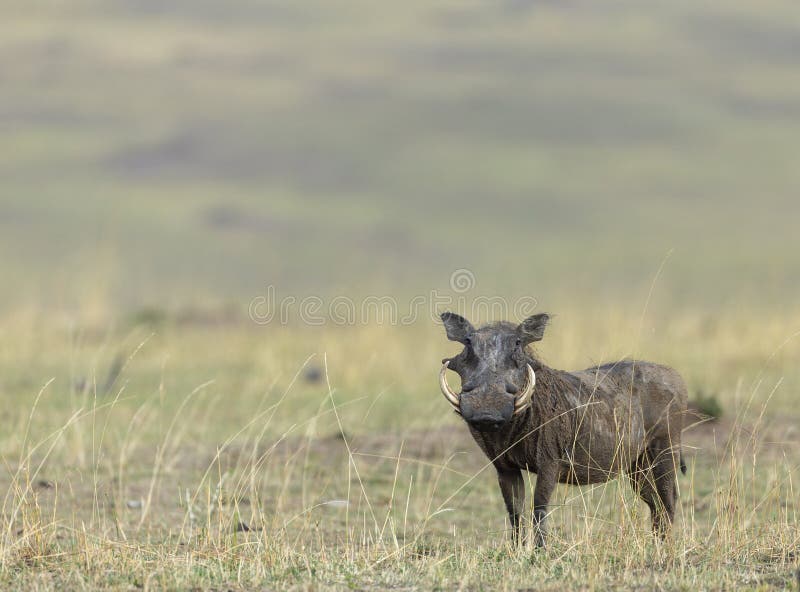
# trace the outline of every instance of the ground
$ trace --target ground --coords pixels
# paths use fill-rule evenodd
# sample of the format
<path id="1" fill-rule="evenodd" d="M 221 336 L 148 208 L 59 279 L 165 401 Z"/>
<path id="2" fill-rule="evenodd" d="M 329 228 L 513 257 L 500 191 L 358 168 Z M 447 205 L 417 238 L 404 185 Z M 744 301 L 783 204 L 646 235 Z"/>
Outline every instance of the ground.
<path id="1" fill-rule="evenodd" d="M 503 508 L 493 470 L 436 389 L 437 362 L 453 348 L 436 327 L 301 328 L 270 330 L 227 321 L 215 325 L 139 325 L 107 334 L 30 325 L 27 335 L 2 351 L 3 389 L 20 403 L 3 411 L 4 505 L 1 584 L 39 590 L 87 587 L 114 589 L 452 589 L 743 588 L 787 587 L 794 577 L 800 546 L 796 482 L 800 437 L 791 386 L 798 381 L 791 363 L 798 346 L 792 340 L 780 349 L 782 326 L 768 323 L 748 330 L 761 338 L 733 345 L 726 330 L 708 331 L 707 324 L 685 320 L 666 331 L 663 340 L 649 337 L 639 346 L 642 352 L 683 369 L 695 399 L 702 390 L 721 405 L 723 417 L 686 428 L 684 450 L 689 472 L 680 478 L 680 506 L 672 539 L 661 545 L 652 540 L 646 508 L 623 481 L 583 488 L 560 486 L 554 499 L 549 549 L 511 548 Z M 571 347 L 585 320 L 561 317 L 539 349 L 552 365 L 571 367 L 609 337 L 602 328 L 581 353 Z M 710 353 L 708 367 L 669 345 L 681 338 Z M 627 341 L 625 329 L 614 328 L 609 346 Z M 385 343 L 385 352 L 375 355 L 376 343 Z M 5 334 L 21 327 L 6 323 Z"/>

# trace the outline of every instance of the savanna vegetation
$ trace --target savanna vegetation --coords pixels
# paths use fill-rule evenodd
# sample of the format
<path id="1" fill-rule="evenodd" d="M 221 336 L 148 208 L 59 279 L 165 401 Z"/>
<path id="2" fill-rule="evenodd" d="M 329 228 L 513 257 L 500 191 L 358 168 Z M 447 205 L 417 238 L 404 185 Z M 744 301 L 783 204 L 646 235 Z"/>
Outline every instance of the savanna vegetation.
<path id="1" fill-rule="evenodd" d="M 800 128 L 800 20 L 795 2 L 528 2 L 524 1 L 424 3 L 84 0 L 63 4 L 9 0 L 0 7 L 0 453 L 0 589 L 91 589 L 390 589 L 769 589 L 795 586 L 800 540 L 798 521 L 800 346 L 798 207 Z M 687 464 L 673 536 L 661 545 L 650 534 L 648 511 L 623 480 L 590 488 L 560 487 L 556 492 L 548 549 L 513 548 L 493 470 L 437 390 L 440 360 L 456 351 L 429 309 L 468 307 L 485 295 L 513 303 L 523 296 L 555 318 L 537 351 L 551 367 L 579 368 L 627 356 L 663 362 L 681 370 L 695 409 L 683 439 Z M 360 315 L 352 322 L 305 323 L 297 305 L 286 322 L 253 320 L 253 303 L 271 293 L 275 299 L 319 297 L 324 317 L 331 302 L 391 298 L 401 315 L 422 301 L 413 323 Z M 466 286 L 452 281 L 456 269 L 468 270 Z"/>

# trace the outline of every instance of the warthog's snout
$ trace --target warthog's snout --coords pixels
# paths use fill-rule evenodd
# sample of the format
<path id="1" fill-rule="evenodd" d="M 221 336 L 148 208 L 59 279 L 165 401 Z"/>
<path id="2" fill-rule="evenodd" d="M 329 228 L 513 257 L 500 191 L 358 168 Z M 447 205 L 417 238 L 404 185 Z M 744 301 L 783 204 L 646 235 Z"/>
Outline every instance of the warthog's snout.
<path id="1" fill-rule="evenodd" d="M 469 425 L 481 432 L 488 433 L 499 431 L 507 422 L 507 420 L 500 418 L 501 419 L 488 415 L 480 416 L 468 420 Z"/>
<path id="2" fill-rule="evenodd" d="M 462 392 L 460 399 L 460 412 L 465 421 L 471 426 L 481 432 L 491 432 L 498 431 L 510 421 L 514 413 L 514 396 L 504 393 L 487 394 L 473 390 L 468 392 Z"/>
<path id="3" fill-rule="evenodd" d="M 499 431 L 507 422 L 503 420 L 496 421 L 492 417 L 479 418 L 469 423 L 479 431 L 485 433 L 490 433 Z"/>
<path id="4" fill-rule="evenodd" d="M 439 376 L 440 388 L 443 394 L 457 412 L 473 427 L 481 431 L 494 431 L 510 422 L 512 418 L 521 414 L 529 406 L 535 383 L 535 373 L 528 363 L 524 369 L 515 368 L 503 373 L 480 373 L 467 379 L 462 378 L 471 374 L 471 369 L 461 364 L 460 371 L 463 382 L 461 392 L 457 393 L 450 388 L 446 375 L 451 360 L 444 359 Z M 521 389 L 501 375 L 508 374 L 523 376 L 524 384 Z"/>

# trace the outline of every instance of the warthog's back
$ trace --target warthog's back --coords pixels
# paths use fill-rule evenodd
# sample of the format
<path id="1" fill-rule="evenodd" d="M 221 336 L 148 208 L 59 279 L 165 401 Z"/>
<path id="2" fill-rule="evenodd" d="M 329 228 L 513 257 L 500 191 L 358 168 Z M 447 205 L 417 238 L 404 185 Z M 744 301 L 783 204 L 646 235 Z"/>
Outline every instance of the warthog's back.
<path id="1" fill-rule="evenodd" d="M 670 442 L 679 446 L 683 414 L 686 404 L 686 389 L 680 375 L 669 367 L 647 362 L 625 360 L 571 373 L 574 389 L 562 393 L 576 410 L 575 441 L 569 457 L 571 469 L 560 478 L 565 481 L 584 484 L 602 482 L 630 467 L 653 442 Z"/>
<path id="2" fill-rule="evenodd" d="M 581 397 L 584 401 L 603 399 L 615 401 L 614 407 L 628 408 L 635 413 L 638 409 L 641 414 L 644 429 L 646 433 L 645 440 L 680 435 L 682 428 L 682 420 L 687 404 L 687 389 L 681 376 L 677 371 L 667 366 L 645 361 L 622 360 L 572 373 L 582 382 Z"/>

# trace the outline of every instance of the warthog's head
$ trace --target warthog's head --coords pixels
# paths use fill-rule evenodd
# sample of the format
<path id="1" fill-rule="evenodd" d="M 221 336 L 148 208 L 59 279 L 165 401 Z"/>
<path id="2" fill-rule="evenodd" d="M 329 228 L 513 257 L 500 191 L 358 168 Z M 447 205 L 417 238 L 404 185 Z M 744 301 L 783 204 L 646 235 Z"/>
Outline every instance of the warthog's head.
<path id="1" fill-rule="evenodd" d="M 475 329 L 464 317 L 446 311 L 441 317 L 449 339 L 465 345 L 463 351 L 453 358 L 445 358 L 440 373 L 440 386 L 443 394 L 456 410 L 475 429 L 486 432 L 499 430 L 515 416 L 523 412 L 530 403 L 536 379 L 526 347 L 533 342 L 541 340 L 549 318 L 547 314 L 538 314 L 530 317 L 518 325 L 505 322 L 488 325 Z M 461 393 L 453 392 L 447 382 L 446 373 L 449 368 L 460 375 L 462 383 Z"/>

